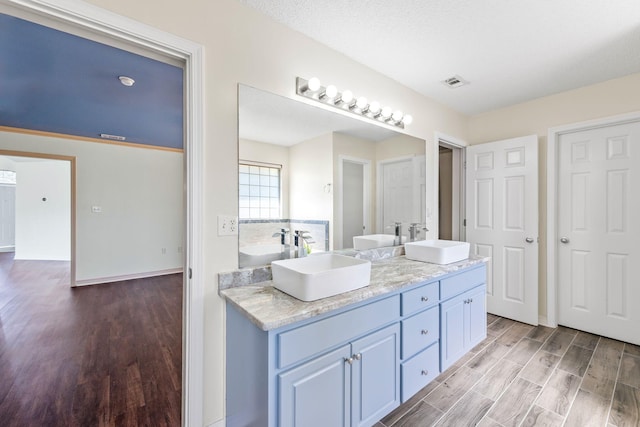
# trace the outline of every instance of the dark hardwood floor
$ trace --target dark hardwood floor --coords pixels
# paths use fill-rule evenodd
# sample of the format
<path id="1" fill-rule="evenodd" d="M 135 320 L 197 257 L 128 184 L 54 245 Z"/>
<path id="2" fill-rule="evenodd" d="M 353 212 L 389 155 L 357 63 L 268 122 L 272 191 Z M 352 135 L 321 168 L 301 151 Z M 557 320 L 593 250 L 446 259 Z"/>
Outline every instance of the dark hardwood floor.
<path id="1" fill-rule="evenodd" d="M 182 326 L 182 275 L 178 274 L 99 285 L 74 288 L 69 287 L 69 263 L 50 261 L 13 261 L 13 253 L 0 253 L 0 426 L 179 426 L 181 412 Z"/>

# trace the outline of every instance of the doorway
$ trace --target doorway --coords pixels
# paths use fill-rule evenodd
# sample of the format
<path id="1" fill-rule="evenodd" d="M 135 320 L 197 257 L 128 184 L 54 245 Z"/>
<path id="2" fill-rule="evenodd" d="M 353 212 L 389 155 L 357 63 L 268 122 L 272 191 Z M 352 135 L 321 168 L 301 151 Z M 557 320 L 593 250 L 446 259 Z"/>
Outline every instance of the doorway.
<path id="1" fill-rule="evenodd" d="M 556 254 L 558 324 L 632 343 L 639 344 L 640 315 L 633 304 L 640 299 L 640 287 L 633 281 L 640 273 L 640 252 L 637 248 L 636 236 L 640 235 L 640 228 L 633 219 L 640 215 L 640 195 L 633 187 L 640 173 L 640 155 L 632 148 L 640 143 L 640 120 L 577 130 L 560 134 L 557 138 L 557 191 L 556 198 L 557 216 L 556 220 L 557 232 L 550 240 Z"/>
<path id="2" fill-rule="evenodd" d="M 339 183 L 340 195 L 338 199 L 338 210 L 342 225 L 341 228 L 342 236 L 340 240 L 336 239 L 336 243 L 340 242 L 340 246 L 335 249 L 349 248 L 353 247 L 353 237 L 365 234 L 369 234 L 371 230 L 370 210 L 371 200 L 371 168 L 369 160 L 340 155 L 339 158 Z"/>
<path id="3" fill-rule="evenodd" d="M 465 151 L 466 143 L 450 137 L 441 136 L 437 134 L 438 148 L 437 156 L 438 170 L 436 178 L 438 183 L 438 239 L 464 241 L 466 237 L 465 225 Z"/>
<path id="4" fill-rule="evenodd" d="M 203 385 L 204 342 L 204 290 L 203 217 L 202 213 L 203 193 L 203 176 L 204 96 L 204 69 L 203 46 L 147 26 L 97 7 L 73 0 L 62 2 L 54 0 L 20 0 L 19 7 L 3 6 L 3 10 L 31 20 L 42 19 L 67 25 L 72 28 L 79 29 L 146 50 L 151 50 L 160 55 L 170 56 L 185 63 L 185 100 L 184 107 L 185 129 L 184 145 L 185 149 L 185 211 L 184 284 L 183 328 L 182 425 L 202 425 L 204 404 L 202 395 Z"/>

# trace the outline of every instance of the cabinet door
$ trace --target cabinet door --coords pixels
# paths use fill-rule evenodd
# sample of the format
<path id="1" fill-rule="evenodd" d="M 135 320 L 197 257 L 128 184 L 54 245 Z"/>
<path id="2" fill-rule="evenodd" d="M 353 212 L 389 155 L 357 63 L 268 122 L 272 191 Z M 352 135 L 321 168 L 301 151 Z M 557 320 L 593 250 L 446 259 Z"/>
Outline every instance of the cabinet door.
<path id="1" fill-rule="evenodd" d="M 441 329 L 440 340 L 441 338 L 440 370 L 443 371 L 449 367 L 465 353 L 468 340 L 465 333 L 465 319 L 466 317 L 465 312 L 467 307 L 465 295 L 463 294 L 441 304 L 441 312 L 440 310 L 441 320 L 440 325 Z"/>
<path id="2" fill-rule="evenodd" d="M 477 344 L 486 338 L 487 325 L 486 314 L 486 286 L 481 286 L 472 290 L 467 293 L 465 299 L 469 300 L 468 307 L 468 323 L 465 321 L 468 331 L 467 333 L 468 341 L 466 346 L 469 351 Z"/>
<path id="3" fill-rule="evenodd" d="M 364 427 L 373 425 L 381 418 L 400 404 L 400 325 L 396 323 L 352 343 L 352 349 L 354 357 L 352 368 L 352 426 Z"/>
<path id="4" fill-rule="evenodd" d="M 283 427 L 304 427 L 349 426 L 350 421 L 351 367 L 345 360 L 351 357 L 351 345 L 346 345 L 338 349 L 307 363 L 278 375 L 279 387 L 279 419 L 278 426 Z"/>

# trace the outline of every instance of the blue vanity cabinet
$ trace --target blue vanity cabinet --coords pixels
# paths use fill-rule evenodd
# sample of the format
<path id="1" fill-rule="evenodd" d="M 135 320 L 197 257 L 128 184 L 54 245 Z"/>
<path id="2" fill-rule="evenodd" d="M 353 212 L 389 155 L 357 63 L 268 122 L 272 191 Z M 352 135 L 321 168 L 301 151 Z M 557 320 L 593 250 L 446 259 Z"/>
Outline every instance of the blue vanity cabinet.
<path id="1" fill-rule="evenodd" d="M 441 281 L 441 297 L 443 301 L 440 306 L 440 322 L 441 326 L 440 349 L 440 370 L 444 371 L 486 337 L 486 269 L 484 265 L 478 268 L 467 271 Z"/>
<path id="2" fill-rule="evenodd" d="M 278 425 L 282 427 L 308 427 L 341 426 L 366 427 L 371 426 L 400 404 L 399 358 L 400 350 L 400 329 L 397 322 L 389 326 L 365 336 L 337 349 L 278 375 Z"/>
<path id="3" fill-rule="evenodd" d="M 434 379 L 439 373 L 439 338 L 440 328 L 439 323 L 440 319 L 439 302 L 439 281 L 422 285 L 401 294 L 402 308 L 402 357 L 401 372 L 402 378 L 401 397 L 403 403 Z"/>

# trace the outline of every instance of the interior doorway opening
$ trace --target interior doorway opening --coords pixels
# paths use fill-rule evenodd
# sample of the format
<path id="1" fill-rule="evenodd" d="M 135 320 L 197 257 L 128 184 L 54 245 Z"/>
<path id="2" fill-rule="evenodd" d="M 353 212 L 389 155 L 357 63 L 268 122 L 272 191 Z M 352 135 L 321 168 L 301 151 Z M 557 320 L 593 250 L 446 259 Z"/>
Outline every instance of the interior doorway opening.
<path id="1" fill-rule="evenodd" d="M 464 146 L 439 139 L 438 150 L 438 239 L 461 241 L 465 240 L 465 190 L 464 186 L 465 156 Z"/>

